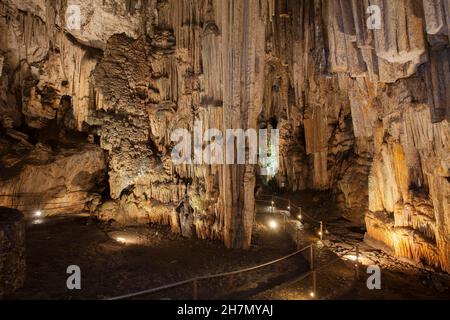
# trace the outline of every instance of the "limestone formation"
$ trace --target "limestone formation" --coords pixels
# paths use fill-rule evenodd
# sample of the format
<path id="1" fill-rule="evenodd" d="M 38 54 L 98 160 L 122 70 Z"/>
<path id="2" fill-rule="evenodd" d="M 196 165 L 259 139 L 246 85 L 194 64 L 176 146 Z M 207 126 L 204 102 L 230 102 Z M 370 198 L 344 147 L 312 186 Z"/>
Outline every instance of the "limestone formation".
<path id="1" fill-rule="evenodd" d="M 222 240 L 229 247 L 250 247 L 254 216 L 256 180 L 294 193 L 304 190 L 328 190 L 346 218 L 367 225 L 367 240 L 405 258 L 450 271 L 449 147 L 450 81 L 450 5 L 448 0 L 279 0 L 118 0 L 96 1 L 4 0 L 0 5 L 0 113 L 2 128 L 2 167 L 18 169 L 0 182 L 0 189 L 14 195 L 36 189 L 50 202 L 62 198 L 71 203 L 79 202 L 104 220 L 115 220 L 122 223 L 155 223 L 168 225 L 183 236 Z M 201 129 L 276 128 L 280 131 L 279 170 L 275 177 L 258 177 L 258 168 L 250 165 L 212 165 L 200 163 L 174 164 L 171 159 L 173 130 L 183 128 L 193 133 L 199 120 L 203 123 Z M 97 176 L 105 164 L 108 179 L 101 198 L 93 183 L 82 173 L 87 165 L 89 176 Z M 56 147 L 53 140 L 82 141 L 76 148 Z M 22 160 L 9 148 L 13 140 L 26 152 Z M 40 153 L 38 165 L 20 166 L 21 161 L 34 159 Z M 81 174 L 82 191 L 79 195 L 72 181 Z M 41 190 L 30 184 L 29 173 L 42 182 Z M 57 170 L 54 175 L 43 177 L 44 170 Z M 78 5 L 80 21 L 73 20 L 77 11 L 72 5 Z M 8 199 L 3 205 L 20 207 Z"/>
<path id="2" fill-rule="evenodd" d="M 0 206 L 16 208 L 28 215 L 34 214 L 37 210 L 48 216 L 63 213 L 75 213 L 83 211 L 90 202 L 95 201 L 104 188 L 105 172 L 105 161 L 103 152 L 98 146 L 83 144 L 76 147 L 60 149 L 56 152 L 39 143 L 36 147 L 21 144 L 17 147 L 13 147 L 4 153 L 2 159 L 2 169 L 0 175 Z M 18 143 L 6 140 L 2 140 L 2 143 Z"/>

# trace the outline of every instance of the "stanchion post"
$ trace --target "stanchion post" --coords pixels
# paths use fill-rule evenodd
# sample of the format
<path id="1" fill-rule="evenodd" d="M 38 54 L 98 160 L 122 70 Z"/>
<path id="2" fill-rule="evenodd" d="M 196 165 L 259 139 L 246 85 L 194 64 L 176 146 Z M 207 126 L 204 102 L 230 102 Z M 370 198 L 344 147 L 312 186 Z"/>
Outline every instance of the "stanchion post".
<path id="1" fill-rule="evenodd" d="M 323 223 L 324 222 L 320 221 L 320 231 L 319 233 L 321 242 L 323 239 Z"/>
<path id="2" fill-rule="evenodd" d="M 297 226 L 296 231 L 296 240 L 297 250 L 301 249 L 300 248 L 299 241 L 299 232 L 300 230 Z"/>
<path id="3" fill-rule="evenodd" d="M 195 278 L 192 283 L 192 290 L 193 300 L 198 300 L 198 280 Z"/>
<path id="4" fill-rule="evenodd" d="M 314 251 L 313 246 L 311 243 L 310 250 L 310 268 L 312 271 L 312 288 L 311 297 L 314 298 L 316 294 L 316 272 L 314 269 Z"/>
<path id="5" fill-rule="evenodd" d="M 359 278 L 359 254 L 360 256 L 359 249 L 359 245 L 356 245 L 356 254 L 355 271 L 355 277 L 357 281 Z"/>
<path id="6" fill-rule="evenodd" d="M 313 297 L 315 297 L 317 290 L 317 282 L 316 271 L 314 270 L 312 274 L 313 283 L 312 286 Z"/>

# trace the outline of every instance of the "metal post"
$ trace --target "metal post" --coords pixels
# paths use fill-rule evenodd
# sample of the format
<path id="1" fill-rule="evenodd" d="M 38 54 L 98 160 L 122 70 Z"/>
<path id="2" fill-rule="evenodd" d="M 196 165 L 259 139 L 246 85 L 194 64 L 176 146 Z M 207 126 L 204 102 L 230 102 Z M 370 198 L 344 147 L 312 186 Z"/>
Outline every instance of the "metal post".
<path id="1" fill-rule="evenodd" d="M 311 245 L 310 248 L 310 268 L 312 271 L 312 298 L 314 298 L 316 293 L 316 272 L 314 269 L 314 254 L 313 245 Z"/>
<path id="2" fill-rule="evenodd" d="M 316 275 L 316 271 L 313 271 L 312 275 L 312 279 L 313 283 L 312 284 L 313 288 L 312 291 L 314 295 L 314 297 L 315 297 L 317 289 L 317 282 Z"/>
<path id="3" fill-rule="evenodd" d="M 198 300 L 198 283 L 197 279 L 194 279 L 192 283 L 193 287 L 192 288 L 193 300 Z"/>
<path id="4" fill-rule="evenodd" d="M 359 254 L 360 256 L 359 249 L 359 245 L 356 245 L 356 254 L 355 271 L 355 275 L 357 281 L 359 278 Z"/>
<path id="5" fill-rule="evenodd" d="M 272 196 L 271 204 L 272 214 L 274 213 L 274 197 Z"/>
<path id="6" fill-rule="evenodd" d="M 284 231 L 287 232 L 287 218 L 285 214 L 284 217 Z"/>
<path id="7" fill-rule="evenodd" d="M 296 229 L 296 238 L 297 250 L 301 249 L 300 248 L 299 241 L 299 230 L 301 229 L 297 228 Z"/>
<path id="8" fill-rule="evenodd" d="M 320 221 L 320 231 L 319 236 L 320 234 L 320 240 L 323 240 L 323 223 L 324 222 Z"/>

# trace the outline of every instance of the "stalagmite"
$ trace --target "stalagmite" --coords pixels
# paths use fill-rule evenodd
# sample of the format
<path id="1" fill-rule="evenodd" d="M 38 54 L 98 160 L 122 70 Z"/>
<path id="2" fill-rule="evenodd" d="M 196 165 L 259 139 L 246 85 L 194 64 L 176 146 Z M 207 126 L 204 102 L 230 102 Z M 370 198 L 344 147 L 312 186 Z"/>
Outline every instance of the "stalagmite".
<path id="1" fill-rule="evenodd" d="M 230 249 L 251 247 L 257 181 L 281 191 L 328 190 L 343 216 L 355 223 L 367 225 L 367 241 L 399 256 L 450 272 L 449 198 L 450 30 L 450 2 L 446 0 L 282 0 L 175 0 L 95 1 L 5 0 L 0 5 L 0 167 L 8 170 L 0 180 L 3 197 L 0 204 L 19 209 L 37 205 L 21 194 L 37 191 L 49 204 L 67 202 L 77 211 L 87 209 L 102 220 L 114 220 L 122 224 L 155 223 L 167 225 L 182 236 L 223 241 Z M 203 149 L 210 141 L 194 138 L 194 130 L 200 131 L 200 136 L 209 129 L 244 129 L 279 129 L 279 170 L 275 176 L 258 177 L 258 166 L 246 164 L 211 164 L 200 161 Z M 178 129 L 185 129 L 191 138 L 193 161 L 175 164 L 171 155 L 177 142 L 171 136 Z M 80 13 L 79 28 L 72 28 L 67 19 L 75 19 L 78 8 Z"/>
<path id="2" fill-rule="evenodd" d="M 224 100 L 224 114 L 222 127 L 228 129 L 241 128 L 245 130 L 249 128 L 256 128 L 258 115 L 261 111 L 263 92 L 264 60 L 260 57 L 264 56 L 266 10 L 265 1 L 257 0 L 243 1 L 231 0 L 222 2 L 219 10 L 222 16 L 222 44 L 227 50 L 222 51 Z M 249 248 L 251 241 L 251 234 L 254 217 L 255 205 L 254 199 L 255 177 L 254 167 L 250 165 L 226 165 L 222 167 L 220 177 L 222 186 L 220 196 L 222 202 L 224 206 L 224 242 L 229 247 L 238 247 Z"/>

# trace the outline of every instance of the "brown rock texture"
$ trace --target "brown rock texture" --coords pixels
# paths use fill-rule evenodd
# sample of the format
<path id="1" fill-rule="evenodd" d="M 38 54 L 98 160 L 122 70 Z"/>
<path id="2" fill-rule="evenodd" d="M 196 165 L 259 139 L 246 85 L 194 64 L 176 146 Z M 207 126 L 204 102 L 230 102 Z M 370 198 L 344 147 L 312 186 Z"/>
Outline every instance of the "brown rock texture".
<path id="1" fill-rule="evenodd" d="M 24 217 L 20 211 L 4 207 L 0 207 L 0 300 L 6 296 L 9 295 L 22 286 L 25 280 L 26 269 L 25 252 L 25 226 Z"/>
<path id="2" fill-rule="evenodd" d="M 38 149 L 37 142 L 49 137 L 48 128 L 55 125 L 58 130 L 57 140 L 82 136 L 86 145 L 84 157 L 90 158 L 96 143 L 105 153 L 109 187 L 101 202 L 90 206 L 104 220 L 112 219 L 124 223 L 164 223 L 184 236 L 223 240 L 227 246 L 249 248 L 254 217 L 257 168 L 249 165 L 173 164 L 171 133 L 180 127 L 194 133 L 197 121 L 202 121 L 201 131 L 211 128 L 222 130 L 272 127 L 280 130 L 279 170 L 275 177 L 261 177 L 261 181 L 292 192 L 304 190 L 329 190 L 347 219 L 367 225 L 367 240 L 410 260 L 450 271 L 449 151 L 450 77 L 450 13 L 448 0 L 279 0 L 107 0 L 93 4 L 89 1 L 5 0 L 0 5 L 0 112 L 4 135 L 31 150 Z M 66 9 L 78 3 L 81 15 L 80 30 L 68 29 Z M 379 26 L 368 28 L 375 16 L 379 7 Z M 67 152 L 55 150 L 55 158 L 68 158 Z M 71 190 L 66 182 L 54 184 Z M 4 188 L 11 188 L 18 182 L 10 181 Z M 66 181 L 73 176 L 60 172 Z M 101 160 L 91 168 L 101 168 Z M 88 200 L 91 193 L 82 195 Z"/>
<path id="3" fill-rule="evenodd" d="M 1 157 L 2 170 L 0 174 L 0 206 L 19 209 L 26 214 L 33 214 L 38 210 L 47 216 L 64 213 L 75 213 L 83 211 L 90 204 L 98 200 L 105 174 L 105 161 L 103 151 L 97 146 L 85 144 L 75 147 L 60 149 L 56 152 L 40 144 L 33 148 L 27 148 L 20 144 L 7 151 L 3 150 Z"/>

